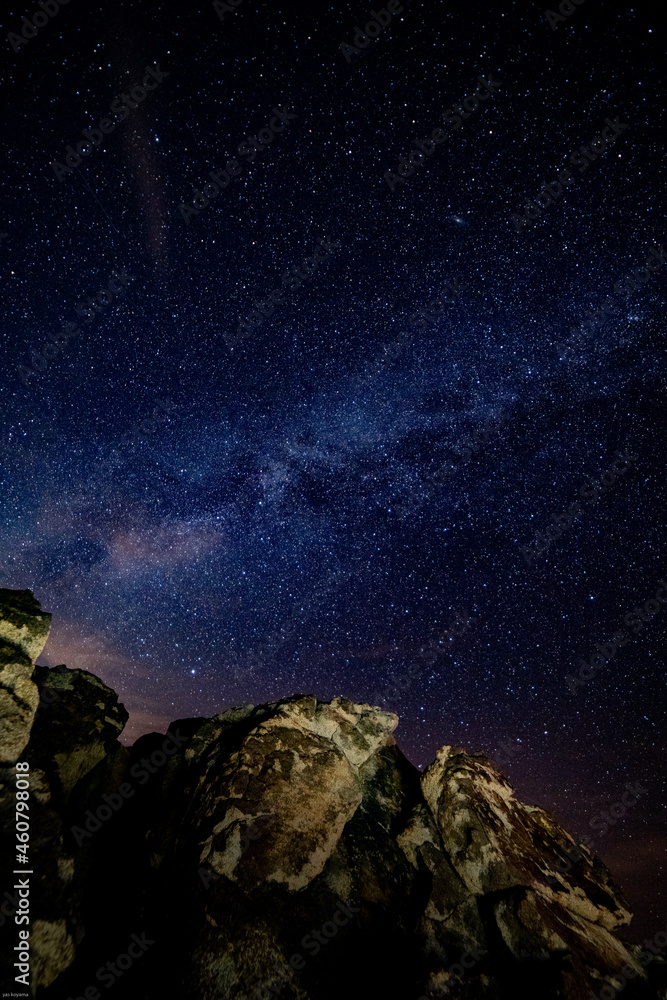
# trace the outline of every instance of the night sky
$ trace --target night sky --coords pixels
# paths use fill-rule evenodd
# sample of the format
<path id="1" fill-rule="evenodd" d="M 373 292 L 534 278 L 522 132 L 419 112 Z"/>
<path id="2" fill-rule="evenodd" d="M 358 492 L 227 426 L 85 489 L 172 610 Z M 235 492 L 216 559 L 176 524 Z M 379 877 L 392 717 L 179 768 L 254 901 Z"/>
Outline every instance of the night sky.
<path id="1" fill-rule="evenodd" d="M 667 919 L 665 876 L 665 682 L 667 606 L 657 601 L 634 618 L 667 579 L 665 383 L 664 55 L 658 4 L 622 8 L 600 0 L 561 4 L 567 16 L 531 3 L 392 2 L 393 13 L 369 2 L 297 5 L 247 0 L 224 4 L 68 2 L 47 19 L 36 1 L 4 13 L 2 191 L 0 226 L 2 467 L 1 587 L 30 588 L 54 622 L 40 663 L 90 669 L 116 690 L 130 712 L 124 742 L 176 719 L 308 692 L 325 701 L 340 695 L 398 712 L 397 742 L 415 766 L 425 767 L 444 743 L 490 753 L 525 799 L 549 809 L 609 865 L 637 914 L 630 937 L 653 935 Z M 619 807 L 629 782 L 635 804 Z"/>

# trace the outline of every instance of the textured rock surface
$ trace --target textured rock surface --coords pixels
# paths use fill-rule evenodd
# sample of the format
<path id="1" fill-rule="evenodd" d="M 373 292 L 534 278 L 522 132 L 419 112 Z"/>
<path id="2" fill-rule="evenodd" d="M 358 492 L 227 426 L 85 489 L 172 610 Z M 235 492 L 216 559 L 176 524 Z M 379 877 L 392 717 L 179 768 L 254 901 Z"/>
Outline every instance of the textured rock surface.
<path id="1" fill-rule="evenodd" d="M 193 822 L 188 824 L 187 843 L 195 845 L 199 863 L 251 889 L 273 881 L 294 891 L 304 889 L 322 870 L 363 798 L 362 766 L 383 746 L 394 745 L 391 733 L 398 723 L 397 716 L 374 709 L 363 709 L 341 699 L 323 705 L 310 696 L 266 707 L 272 711 L 245 716 L 256 723 L 233 751 L 215 735 L 223 728 L 198 732 L 196 744 L 184 754 L 193 778 L 184 793 L 192 806 Z M 243 853 L 240 839 L 249 823 L 259 830 L 271 827 L 270 835 L 263 838 L 261 852 Z M 169 817 L 161 840 L 170 841 L 173 819 Z"/>
<path id="2" fill-rule="evenodd" d="M 34 678 L 42 694 L 41 701 L 42 706 L 31 734 L 29 748 L 31 764 L 48 771 L 51 784 L 55 784 L 66 801 L 80 782 L 102 762 L 106 763 L 121 750 L 117 739 L 127 722 L 128 714 L 123 705 L 118 703 L 118 696 L 97 677 L 86 671 L 57 666 L 53 668 L 35 667 Z"/>
<path id="3" fill-rule="evenodd" d="M 30 591 L 14 591 L 0 588 L 0 761 L 9 762 L 16 761 L 27 744 L 39 699 L 38 689 L 32 679 L 34 662 L 46 643 L 52 615 L 43 612 Z"/>
<path id="4" fill-rule="evenodd" d="M 487 757 L 444 746 L 423 776 L 403 757 L 392 736 L 398 720 L 394 714 L 339 698 L 325 704 L 306 694 L 265 705 L 239 707 L 210 718 L 175 721 L 165 736 L 149 733 L 128 750 L 117 741 L 128 714 L 108 687 L 86 671 L 37 667 L 32 675 L 42 697 L 23 756 L 31 764 L 31 860 L 37 876 L 31 899 L 33 978 L 45 1000 L 83 996 L 87 987 L 112 988 L 129 1000 L 226 1000 L 273 997 L 283 1000 L 363 1000 L 372 995 L 388 1000 L 473 1000 L 589 1000 L 627 975 L 624 999 L 657 1000 L 665 995 L 665 962 L 656 955 L 646 976 L 639 950 L 618 936 L 631 916 L 605 865 L 579 845 L 543 810 L 517 801 L 508 782 Z M 3 851 L 13 836 L 9 769 L 1 799 Z"/>
<path id="5" fill-rule="evenodd" d="M 35 875 L 30 884 L 31 942 L 33 985 L 50 986 L 73 963 L 78 945 L 84 940 L 90 915 L 85 914 L 86 899 L 91 887 L 91 875 L 102 862 L 102 842 L 88 845 L 92 837 L 73 837 L 71 829 L 91 805 L 97 806 L 106 792 L 112 792 L 126 771 L 130 755 L 117 739 L 129 717 L 113 691 L 91 673 L 59 666 L 52 669 L 36 666 L 32 673 L 36 711 L 21 760 L 30 762 L 30 862 Z M 14 843 L 14 771 L 8 767 L 0 770 L 0 857 L 12 859 Z M 0 932 L 6 938 L 17 931 L 12 919 L 18 901 L 5 899 L 8 905 Z M 10 979 L 11 962 L 6 962 L 9 952 L 1 948 L 0 959 L 3 982 Z M 55 985 L 53 996 L 60 995 Z"/>

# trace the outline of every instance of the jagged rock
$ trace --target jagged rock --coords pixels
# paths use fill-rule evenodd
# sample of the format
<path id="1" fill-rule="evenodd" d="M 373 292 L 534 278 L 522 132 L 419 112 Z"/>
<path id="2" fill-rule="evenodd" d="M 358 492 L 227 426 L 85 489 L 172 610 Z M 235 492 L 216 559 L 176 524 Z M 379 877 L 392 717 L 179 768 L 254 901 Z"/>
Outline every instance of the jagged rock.
<path id="1" fill-rule="evenodd" d="M 470 948 L 486 951 L 486 938 L 475 897 L 470 894 L 443 848 L 442 839 L 432 815 L 424 803 L 415 806 L 409 822 L 397 838 L 397 842 L 416 870 L 430 873 L 430 894 L 416 930 L 422 939 L 424 954 L 446 964 L 451 949 L 462 952 Z"/>
<path id="2" fill-rule="evenodd" d="M 40 707 L 31 733 L 29 746 L 30 756 L 36 766 L 48 772 L 52 786 L 56 783 L 60 795 L 67 800 L 79 782 L 104 761 L 107 765 L 120 748 L 117 739 L 126 724 L 129 715 L 116 694 L 91 672 L 60 665 L 52 668 L 36 667 L 34 677 L 41 694 Z"/>
<path id="3" fill-rule="evenodd" d="M 50 627 L 51 615 L 42 611 L 39 603 L 28 590 L 20 591 L 0 589 L 0 760 L 8 763 L 18 760 L 28 741 L 39 699 L 38 689 L 32 679 L 34 663 L 45 645 Z"/>
<path id="4" fill-rule="evenodd" d="M 435 817 L 454 867 L 470 892 L 492 903 L 494 922 L 507 949 L 515 960 L 544 962 L 559 956 L 573 963 L 574 980 L 593 989 L 610 982 L 627 964 L 643 979 L 642 967 L 610 931 L 629 922 L 631 915 L 619 888 L 615 886 L 607 869 L 584 846 L 578 846 L 546 811 L 516 801 L 511 786 L 485 755 L 470 753 L 447 745 L 439 750 L 434 761 L 421 778 L 424 797 Z M 565 872 L 561 863 L 567 852 L 578 860 Z"/>
<path id="5" fill-rule="evenodd" d="M 52 668 L 36 666 L 33 673 L 37 707 L 28 741 L 22 752 L 22 758 L 30 763 L 30 857 L 33 870 L 40 875 L 31 884 L 31 945 L 33 960 L 32 978 L 34 987 L 46 987 L 55 981 L 71 964 L 86 933 L 86 921 L 81 909 L 91 869 L 98 864 L 97 849 L 102 847 L 103 839 L 89 846 L 90 835 L 84 826 L 85 839 L 76 836 L 77 823 L 86 823 L 86 809 L 102 800 L 104 792 L 112 792 L 129 765 L 129 751 L 117 741 L 128 717 L 116 694 L 93 674 L 60 666 Z M 13 784 L 10 771 L 0 790 L 0 806 L 3 830 L 10 831 L 13 805 Z"/>
<path id="6" fill-rule="evenodd" d="M 48 637 L 52 617 L 50 613 L 42 612 L 40 604 L 29 590 L 20 591 L 2 588 L 0 592 L 0 639 L 18 649 L 33 663 L 42 651 Z"/>
<path id="7" fill-rule="evenodd" d="M 517 801 L 509 783 L 486 756 L 446 746 L 422 776 L 404 757 L 394 740 L 397 715 L 338 698 L 326 704 L 304 694 L 266 705 L 247 705 L 207 718 L 173 722 L 166 735 L 148 733 L 127 750 L 117 739 L 128 716 L 115 694 L 92 674 L 63 667 L 33 669 L 29 654 L 12 639 L 42 696 L 23 755 L 31 767 L 32 864 L 39 875 L 32 898 L 33 978 L 43 1000 L 82 996 L 89 985 L 111 986 L 106 968 L 122 969 L 123 1000 L 243 1000 L 335 1000 L 379 995 L 386 1000 L 590 1000 L 627 972 L 624 1000 L 664 1000 L 666 963 L 657 956 L 646 974 L 639 950 L 615 936 L 631 917 L 626 903 L 602 862 L 571 838 L 546 811 Z M 12 840 L 9 782 L 0 798 L 3 848 Z"/>

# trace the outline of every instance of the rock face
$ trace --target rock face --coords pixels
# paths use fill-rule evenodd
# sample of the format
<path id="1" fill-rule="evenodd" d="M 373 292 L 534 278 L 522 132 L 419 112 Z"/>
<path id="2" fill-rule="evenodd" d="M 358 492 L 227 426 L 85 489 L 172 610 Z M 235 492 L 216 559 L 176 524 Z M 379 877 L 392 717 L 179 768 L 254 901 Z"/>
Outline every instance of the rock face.
<path id="1" fill-rule="evenodd" d="M 397 715 L 339 698 L 325 704 L 303 694 L 270 704 L 237 708 L 209 718 L 173 722 L 165 736 L 149 733 L 127 750 L 117 740 L 128 716 L 115 694 L 92 674 L 63 667 L 32 669 L 35 645 L 25 653 L 41 697 L 20 759 L 31 764 L 31 938 L 33 995 L 51 1000 L 103 995 L 112 986 L 127 1000 L 242 1000 L 335 1000 L 376 996 L 392 1000 L 516 1000 L 611 1000 L 623 976 L 628 1000 L 658 1000 L 665 996 L 665 963 L 658 957 L 645 969 L 637 949 L 616 935 L 631 919 L 626 904 L 605 866 L 579 845 L 544 810 L 518 802 L 505 778 L 486 757 L 446 745 L 422 776 L 402 755 L 393 738 Z M 10 856 L 13 834 L 11 768 L 5 768 L 1 807 L 3 857 Z M 0 934 L 13 945 L 17 928 L 2 918 Z M 11 960 L 1 970 L 10 983 Z"/>
<path id="2" fill-rule="evenodd" d="M 0 588 L 0 762 L 12 762 L 17 760 L 27 743 L 39 700 L 38 688 L 32 679 L 34 663 L 46 643 L 52 615 L 43 612 L 30 591 L 14 591 Z"/>

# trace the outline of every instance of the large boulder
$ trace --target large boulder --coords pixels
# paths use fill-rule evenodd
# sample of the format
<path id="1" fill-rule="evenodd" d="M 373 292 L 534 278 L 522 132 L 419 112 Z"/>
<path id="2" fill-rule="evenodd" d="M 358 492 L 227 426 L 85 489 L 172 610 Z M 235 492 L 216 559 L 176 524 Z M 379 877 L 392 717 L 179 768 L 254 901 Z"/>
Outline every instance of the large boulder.
<path id="1" fill-rule="evenodd" d="M 229 720 L 224 715 L 200 732 L 185 755 L 193 781 L 186 791 L 193 816 L 187 827 L 188 843 L 196 844 L 199 863 L 249 888 L 273 882 L 295 891 L 303 889 L 321 872 L 363 798 L 362 767 L 379 748 L 395 744 L 391 733 L 399 721 L 395 715 L 375 709 L 363 709 L 340 698 L 324 705 L 311 696 L 275 704 L 270 714 L 254 714 L 255 726 L 240 739 L 239 747 L 232 750 L 215 736 L 218 722 L 220 735 Z M 249 855 L 241 852 L 241 838 L 248 824 L 259 829 L 271 825 L 271 834 L 263 842 L 263 850 Z"/>
<path id="2" fill-rule="evenodd" d="M 564 991 L 569 983 L 574 992 L 563 992 L 563 996 L 576 996 L 579 989 L 599 991 L 628 967 L 639 981 L 645 978 L 641 965 L 632 954 L 611 932 L 631 921 L 629 906 L 604 865 L 582 845 L 577 845 L 550 814 L 539 808 L 516 801 L 511 785 L 484 754 L 471 754 L 461 748 L 443 746 L 421 780 L 424 797 L 439 829 L 452 864 L 469 892 L 474 895 L 501 948 L 517 963 L 549 964 L 559 973 Z"/>

